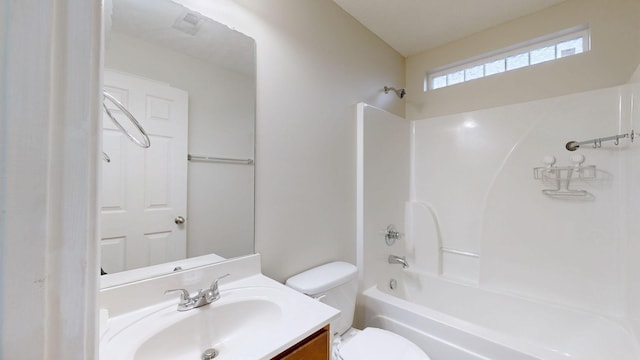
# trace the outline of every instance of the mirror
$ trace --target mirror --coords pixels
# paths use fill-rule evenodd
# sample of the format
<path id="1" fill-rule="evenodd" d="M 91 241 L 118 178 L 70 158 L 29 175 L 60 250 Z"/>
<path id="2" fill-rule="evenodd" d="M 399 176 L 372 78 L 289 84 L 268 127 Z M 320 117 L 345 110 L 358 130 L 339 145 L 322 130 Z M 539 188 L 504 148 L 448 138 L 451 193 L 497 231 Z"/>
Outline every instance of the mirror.
<path id="1" fill-rule="evenodd" d="M 254 40 L 183 6 L 170 0 L 106 0 L 104 9 L 105 29 L 104 88 L 136 117 L 149 134 L 151 145 L 147 150 L 137 146 L 117 130 L 105 112 L 103 119 L 103 151 L 110 161 L 102 161 L 101 202 L 101 265 L 106 274 L 102 280 L 122 271 L 143 273 L 138 278 L 164 274 L 185 263 L 184 258 L 198 258 L 193 264 L 199 265 L 254 253 L 254 165 L 256 60 Z M 118 108 L 105 103 L 116 119 L 126 124 L 127 120 Z"/>

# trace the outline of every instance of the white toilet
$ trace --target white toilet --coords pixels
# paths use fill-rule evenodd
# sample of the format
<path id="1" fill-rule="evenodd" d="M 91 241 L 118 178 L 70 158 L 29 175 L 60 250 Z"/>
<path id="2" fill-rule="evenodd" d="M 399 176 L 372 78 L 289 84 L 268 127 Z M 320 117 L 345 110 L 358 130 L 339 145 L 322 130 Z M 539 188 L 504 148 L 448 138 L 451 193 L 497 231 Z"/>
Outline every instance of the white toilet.
<path id="1" fill-rule="evenodd" d="M 385 360 L 392 359 L 415 360 L 429 360 L 430 358 L 416 345 L 403 337 L 386 330 L 375 328 L 367 328 L 360 330 L 351 328 L 353 321 L 357 291 L 357 269 L 354 265 L 344 262 L 332 262 L 306 271 L 290 278 L 286 281 L 286 285 L 309 296 L 316 298 L 329 305 L 341 311 L 340 317 L 331 324 L 331 331 L 335 334 L 333 343 L 332 360 Z"/>

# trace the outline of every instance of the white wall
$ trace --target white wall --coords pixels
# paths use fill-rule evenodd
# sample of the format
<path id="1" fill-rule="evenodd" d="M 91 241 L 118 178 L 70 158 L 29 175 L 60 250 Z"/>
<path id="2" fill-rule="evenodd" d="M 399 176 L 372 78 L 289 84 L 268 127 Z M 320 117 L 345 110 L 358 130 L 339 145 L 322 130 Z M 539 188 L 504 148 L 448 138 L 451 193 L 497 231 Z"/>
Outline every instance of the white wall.
<path id="1" fill-rule="evenodd" d="M 408 58 L 406 75 L 407 93 L 407 119 L 419 119 L 511 104 L 615 86 L 626 82 L 640 61 L 640 3 L 636 0 L 568 0 L 558 5 L 495 27 Z M 579 55 L 440 89 L 424 92 L 424 81 L 427 73 L 440 67 L 511 46 L 555 32 L 585 24 L 590 27 L 592 50 Z"/>
<path id="2" fill-rule="evenodd" d="M 355 261 L 355 138 L 355 123 L 354 104 L 363 101 L 400 115 L 404 114 L 403 101 L 382 91 L 384 85 L 402 86 L 404 77 L 404 59 L 388 46 L 330 1 L 302 0 L 284 0 L 262 1 L 239 0 L 225 5 L 200 5 L 200 11 L 209 17 L 227 24 L 254 38 L 257 44 L 258 61 L 256 161 L 256 250 L 261 253 L 264 273 L 278 280 L 283 280 L 298 272 L 319 264 L 334 260 Z M 198 9 L 194 0 L 193 9 Z"/>
<path id="3" fill-rule="evenodd" d="M 189 120 L 188 153 L 193 154 L 237 158 L 254 158 L 255 90 L 255 81 L 252 75 L 241 73 L 176 52 L 112 30 L 107 37 L 105 57 L 105 67 L 167 83 L 171 86 L 187 91 L 189 95 Z M 254 170 L 252 165 L 218 164 L 192 161 L 188 163 L 187 253 L 189 257 L 212 253 L 225 257 L 232 257 L 252 253 L 254 249 L 253 207 L 254 203 Z"/>

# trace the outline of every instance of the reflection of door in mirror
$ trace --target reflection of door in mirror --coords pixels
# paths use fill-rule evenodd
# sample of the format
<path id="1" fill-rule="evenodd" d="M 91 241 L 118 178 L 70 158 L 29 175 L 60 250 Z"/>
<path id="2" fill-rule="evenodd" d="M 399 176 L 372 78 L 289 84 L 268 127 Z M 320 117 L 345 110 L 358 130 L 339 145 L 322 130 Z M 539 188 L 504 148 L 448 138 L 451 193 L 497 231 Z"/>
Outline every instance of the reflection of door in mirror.
<path id="1" fill-rule="evenodd" d="M 105 69 L 104 76 L 105 90 L 117 99 L 143 124 L 150 137 L 151 147 L 144 149 L 135 145 L 105 116 L 103 123 L 103 149 L 112 161 L 103 163 L 102 180 L 101 236 L 102 268 L 109 273 L 141 267 L 186 258 L 186 224 L 175 219 L 186 218 L 187 200 L 187 158 L 188 96 L 186 92 L 169 86 L 163 83 Z M 123 125 L 127 123 L 122 113 L 116 107 L 108 109 Z"/>
<path id="2" fill-rule="evenodd" d="M 134 272 L 142 274 L 141 279 L 171 272 L 176 267 L 186 268 L 253 253 L 254 249 L 254 189 L 256 58 L 255 40 L 214 21 L 171 0 L 104 0 L 105 27 L 105 81 L 115 74 L 124 74 L 181 89 L 188 93 L 188 129 L 187 150 L 192 156 L 178 167 L 171 166 L 171 176 L 182 175 L 187 178 L 187 211 L 172 214 L 154 222 L 159 224 L 167 221 L 173 228 L 152 231 L 153 237 L 144 239 L 147 245 L 153 244 L 155 248 L 141 246 L 142 260 L 126 259 L 129 254 L 122 235 L 106 231 L 125 216 L 101 224 L 106 240 L 102 241 L 102 265 L 109 274 L 103 277 L 102 284 L 115 284 L 131 280 Z M 164 235 L 170 231 L 180 231 L 186 235 L 186 261 L 183 247 L 173 254 L 169 246 L 163 247 Z M 115 208 L 116 189 L 110 189 L 115 195 L 103 190 L 101 203 Z M 144 185 L 155 189 L 159 185 L 150 180 L 157 178 L 164 182 L 163 176 L 150 177 Z M 156 138 L 152 136 L 150 151 L 158 150 L 156 144 L 166 137 Z M 142 117 L 140 123 L 151 132 L 155 128 Z M 187 219 L 181 227 L 175 225 L 177 215 Z M 105 137 L 104 151 L 112 157 L 110 145 Z M 102 122 L 109 127 L 111 122 L 105 115 Z M 146 166 L 138 161 L 134 168 Z M 103 163 L 103 167 L 111 169 L 111 164 Z M 150 266 L 145 265 L 162 262 L 163 256 L 166 262 Z M 118 134 L 111 130 L 109 137 Z M 210 161 L 213 157 L 224 161 Z M 117 84 L 111 88 L 121 89 Z"/>

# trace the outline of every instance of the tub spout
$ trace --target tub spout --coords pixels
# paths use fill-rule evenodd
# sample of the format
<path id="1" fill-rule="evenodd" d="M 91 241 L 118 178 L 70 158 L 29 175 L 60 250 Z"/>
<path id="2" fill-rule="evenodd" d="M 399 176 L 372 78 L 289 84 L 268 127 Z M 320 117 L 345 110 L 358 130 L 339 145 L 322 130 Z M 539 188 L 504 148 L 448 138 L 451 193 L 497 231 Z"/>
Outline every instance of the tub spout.
<path id="1" fill-rule="evenodd" d="M 394 255 L 389 255 L 388 260 L 389 264 L 401 264 L 403 268 L 408 268 L 409 266 L 407 260 L 406 262 L 406 257 L 401 257 Z"/>

